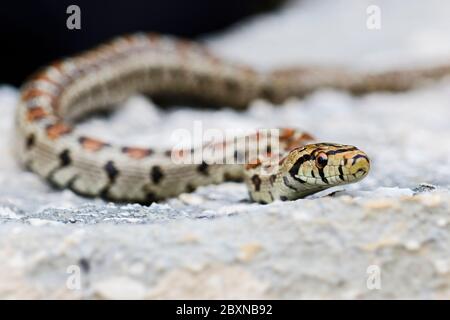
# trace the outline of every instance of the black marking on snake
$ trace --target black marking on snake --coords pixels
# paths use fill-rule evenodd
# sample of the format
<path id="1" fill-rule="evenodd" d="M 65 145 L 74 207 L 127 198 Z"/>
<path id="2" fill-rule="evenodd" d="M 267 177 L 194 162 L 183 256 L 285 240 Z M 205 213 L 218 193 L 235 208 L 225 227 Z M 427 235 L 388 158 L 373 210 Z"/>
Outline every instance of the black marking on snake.
<path id="1" fill-rule="evenodd" d="M 350 151 L 354 151 L 358 149 L 355 147 L 350 147 L 352 148 L 343 149 L 333 150 L 326 152 L 325 151 L 326 155 L 333 155 L 346 152 Z"/>
<path id="2" fill-rule="evenodd" d="M 261 181 L 260 177 L 257 175 L 253 175 L 251 178 L 251 180 L 255 187 L 255 191 L 260 191 Z"/>
<path id="3" fill-rule="evenodd" d="M 303 184 L 304 184 L 308 181 L 302 179 L 299 177 L 294 177 L 296 180 Z"/>
<path id="4" fill-rule="evenodd" d="M 283 183 L 289 188 L 297 192 L 297 189 L 290 185 L 287 177 L 285 176 L 283 176 Z"/>
<path id="5" fill-rule="evenodd" d="M 196 188 L 195 186 L 190 183 L 188 183 L 185 188 L 187 193 L 193 192 Z"/>
<path id="6" fill-rule="evenodd" d="M 311 170 L 311 175 L 314 179 L 315 177 L 315 175 L 314 170 Z"/>
<path id="7" fill-rule="evenodd" d="M 324 143 L 320 143 L 320 145 L 324 146 L 328 146 L 339 147 L 343 145 L 339 144 L 333 143 L 322 142 Z"/>
<path id="8" fill-rule="evenodd" d="M 149 192 L 146 194 L 146 198 L 145 203 L 149 203 L 150 204 L 158 201 L 158 199 L 155 193 L 151 192 Z"/>
<path id="9" fill-rule="evenodd" d="M 237 175 L 233 175 L 228 172 L 224 172 L 223 177 L 224 181 L 241 182 L 245 179 L 241 176 Z"/>
<path id="10" fill-rule="evenodd" d="M 268 193 L 271 199 L 271 201 L 274 201 L 274 199 L 273 195 L 271 191 L 268 191 Z"/>
<path id="11" fill-rule="evenodd" d="M 60 164 L 49 172 L 46 177 L 47 181 L 54 187 L 58 189 L 62 188 L 66 187 L 65 186 L 58 183 L 54 180 L 54 176 L 58 171 L 67 166 L 71 163 L 70 153 L 68 149 L 64 149 L 59 155 Z"/>
<path id="12" fill-rule="evenodd" d="M 108 161 L 104 167 L 104 171 L 105 170 L 108 177 L 111 182 L 114 182 L 116 178 L 119 173 L 119 172 L 115 166 L 113 162 L 114 161 Z"/>
<path id="13" fill-rule="evenodd" d="M 100 189 L 99 196 L 100 198 L 104 200 L 108 200 L 110 198 L 109 195 L 109 190 L 111 186 L 112 185 L 108 184 L 101 190 Z"/>
<path id="14" fill-rule="evenodd" d="M 339 166 L 338 168 L 339 174 L 339 178 L 343 181 L 345 181 L 344 176 L 343 169 L 342 171 L 342 166 Z"/>
<path id="15" fill-rule="evenodd" d="M 326 177 L 325 176 L 323 168 L 322 168 L 320 169 L 319 170 L 319 174 L 323 182 L 327 184 L 329 183 Z"/>
<path id="16" fill-rule="evenodd" d="M 205 162 L 204 161 L 197 167 L 197 171 L 206 176 L 210 175 L 209 174 L 208 169 L 209 165 Z"/>
<path id="17" fill-rule="evenodd" d="M 50 171 L 46 177 L 46 179 L 50 186 L 55 189 L 61 190 L 65 187 L 64 186 L 58 183 L 54 180 L 54 176 L 55 172 L 59 169 L 59 167 Z"/>
<path id="18" fill-rule="evenodd" d="M 311 159 L 311 157 L 309 154 L 305 154 L 296 161 L 289 171 L 290 176 L 301 183 L 306 183 L 306 181 L 302 180 L 303 179 L 297 177 L 299 170 L 300 166 L 305 162 Z"/>
<path id="19" fill-rule="evenodd" d="M 280 196 L 280 200 L 282 201 L 286 201 L 289 199 L 285 196 Z"/>
<path id="20" fill-rule="evenodd" d="M 59 156 L 60 162 L 61 167 L 64 167 L 70 165 L 71 161 L 72 161 L 70 155 L 70 151 L 67 149 L 66 149 L 62 151 Z"/>
<path id="21" fill-rule="evenodd" d="M 364 155 L 359 154 L 357 155 L 352 158 L 352 165 L 356 163 L 356 160 L 360 158 L 364 158 L 368 163 L 369 161 L 368 157 Z"/>
<path id="22" fill-rule="evenodd" d="M 275 99 L 276 95 L 273 89 L 269 87 L 265 86 L 261 91 L 261 96 L 262 98 L 273 102 Z"/>
<path id="23" fill-rule="evenodd" d="M 76 174 L 66 183 L 67 187 L 76 193 L 76 191 L 74 187 L 74 185 L 76 181 L 79 177 L 79 176 L 80 175 Z"/>
<path id="24" fill-rule="evenodd" d="M 153 183 L 158 184 L 164 176 L 164 175 L 160 167 L 158 166 L 154 166 L 151 171 L 151 173 L 150 175 L 153 182 Z"/>
<path id="25" fill-rule="evenodd" d="M 31 134 L 27 136 L 25 144 L 26 145 L 26 149 L 28 150 L 32 148 L 35 144 L 35 135 L 33 134 Z"/>
<path id="26" fill-rule="evenodd" d="M 277 176 L 278 175 L 274 174 L 270 176 L 269 181 L 271 185 L 272 187 L 273 185 L 276 180 Z"/>
<path id="27" fill-rule="evenodd" d="M 54 173 L 60 168 L 58 167 L 49 172 L 49 173 L 46 177 L 47 182 L 51 185 L 50 186 L 56 189 L 60 190 L 64 188 L 65 187 L 55 181 L 54 178 Z"/>
<path id="28" fill-rule="evenodd" d="M 79 177 L 80 176 L 76 175 L 70 179 L 68 185 L 67 183 L 68 188 L 74 192 L 76 194 L 83 197 L 94 197 L 97 195 L 90 193 L 81 191 L 75 187 L 75 183 Z"/>
<path id="29" fill-rule="evenodd" d="M 110 200 L 111 198 L 109 194 L 109 190 L 113 185 L 117 176 L 118 176 L 119 172 L 112 161 L 108 161 L 104 167 L 105 172 L 106 171 L 109 181 L 99 193 L 99 197 L 104 200 Z"/>
<path id="30" fill-rule="evenodd" d="M 318 147 L 320 148 L 316 148 L 310 152 L 310 155 L 311 159 L 314 159 L 316 155 L 317 152 L 322 151 L 322 148 Z"/>

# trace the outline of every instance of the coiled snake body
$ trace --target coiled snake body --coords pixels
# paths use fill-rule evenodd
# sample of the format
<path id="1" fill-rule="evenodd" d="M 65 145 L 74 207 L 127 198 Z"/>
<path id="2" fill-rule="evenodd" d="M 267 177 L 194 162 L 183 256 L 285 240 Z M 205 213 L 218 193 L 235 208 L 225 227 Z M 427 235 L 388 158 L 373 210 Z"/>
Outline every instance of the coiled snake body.
<path id="1" fill-rule="evenodd" d="M 320 87 L 332 87 L 359 94 L 375 90 L 395 91 L 408 89 L 424 79 L 441 77 L 449 72 L 448 68 L 437 68 L 418 71 L 391 72 L 376 74 L 356 74 L 330 69 L 297 69 L 259 73 L 248 67 L 220 60 L 198 44 L 153 34 L 136 34 L 122 37 L 77 56 L 54 63 L 38 72 L 22 87 L 16 119 L 18 157 L 25 166 L 43 177 L 53 185 L 62 188 L 67 188 L 86 196 L 99 196 L 110 200 L 149 203 L 194 190 L 198 186 L 230 180 L 245 180 L 252 200 L 263 203 L 300 198 L 330 187 L 358 181 L 367 175 L 370 166 L 367 154 L 352 146 L 327 143 L 313 143 L 313 138 L 307 133 L 287 128 L 278 130 L 277 144 L 265 143 L 263 155 L 252 159 L 247 156 L 258 147 L 261 132 L 233 139 L 232 159 L 243 158 L 246 164 L 215 161 L 195 163 L 174 163 L 173 159 L 182 159 L 197 150 L 180 150 L 162 151 L 146 148 L 113 145 L 107 142 L 73 133 L 73 122 L 91 112 L 107 109 L 121 102 L 135 92 L 144 92 L 151 96 L 178 97 L 192 97 L 210 104 L 224 105 L 241 109 L 257 98 L 266 99 L 276 104 L 291 96 L 302 96 Z M 231 144 L 229 140 L 219 144 L 222 148 Z"/>

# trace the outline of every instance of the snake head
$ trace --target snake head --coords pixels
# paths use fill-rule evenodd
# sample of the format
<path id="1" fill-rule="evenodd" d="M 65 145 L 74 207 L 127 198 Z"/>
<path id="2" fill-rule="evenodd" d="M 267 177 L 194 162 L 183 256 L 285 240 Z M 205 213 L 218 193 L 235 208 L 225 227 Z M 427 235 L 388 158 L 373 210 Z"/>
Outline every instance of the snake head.
<path id="1" fill-rule="evenodd" d="M 368 157 L 365 153 L 354 146 L 331 143 L 318 143 L 314 144 L 309 144 L 292 150 L 283 164 L 286 173 L 283 179 L 288 188 L 285 188 L 286 192 L 285 198 L 292 199 L 303 197 L 331 187 L 357 182 L 364 178 L 368 173 L 370 169 L 370 161 Z"/>

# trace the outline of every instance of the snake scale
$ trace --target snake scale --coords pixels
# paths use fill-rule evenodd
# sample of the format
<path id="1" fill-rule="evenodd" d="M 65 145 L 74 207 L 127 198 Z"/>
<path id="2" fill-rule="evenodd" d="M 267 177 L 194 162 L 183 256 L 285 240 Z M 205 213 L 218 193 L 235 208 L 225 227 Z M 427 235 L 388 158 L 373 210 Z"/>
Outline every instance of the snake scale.
<path id="1" fill-rule="evenodd" d="M 25 167 L 41 176 L 57 188 L 69 188 L 80 195 L 103 198 L 114 201 L 150 203 L 195 190 L 199 186 L 231 180 L 246 182 L 251 200 L 262 203 L 300 198 L 334 186 L 356 182 L 365 177 L 371 165 L 366 154 L 354 146 L 329 143 L 318 143 L 307 133 L 297 129 L 280 128 L 275 144 L 266 143 L 261 154 L 260 132 L 217 144 L 223 148 L 233 143 L 231 159 L 244 159 L 243 163 L 215 161 L 188 162 L 174 163 L 174 158 L 182 159 L 197 150 L 157 150 L 150 148 L 114 145 L 105 141 L 74 133 L 74 126 L 80 118 L 97 111 L 108 110 L 138 91 L 154 97 L 171 97 L 192 98 L 213 105 L 221 105 L 243 110 L 254 99 L 265 99 L 277 105 L 292 96 L 301 97 L 319 88 L 330 87 L 358 94 L 379 90 L 398 91 L 409 89 L 424 80 L 439 78 L 450 73 L 450 67 L 385 72 L 376 74 L 347 72 L 339 69 L 323 68 L 295 68 L 265 72 L 258 72 L 249 67 L 219 59 L 203 46 L 197 43 L 151 33 L 141 33 L 120 37 L 81 54 L 58 61 L 38 71 L 23 85 L 16 115 L 17 156 Z M 256 158 L 250 159 L 247 155 L 259 149 Z"/>

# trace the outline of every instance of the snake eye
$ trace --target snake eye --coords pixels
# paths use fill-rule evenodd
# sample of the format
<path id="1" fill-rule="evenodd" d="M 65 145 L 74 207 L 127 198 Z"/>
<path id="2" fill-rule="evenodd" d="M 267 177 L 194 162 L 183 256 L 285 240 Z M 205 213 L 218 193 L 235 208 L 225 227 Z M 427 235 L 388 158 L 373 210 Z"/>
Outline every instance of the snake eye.
<path id="1" fill-rule="evenodd" d="M 315 160 L 316 166 L 320 169 L 324 168 L 327 164 L 328 160 L 328 158 L 326 154 L 322 152 L 323 153 L 318 154 L 318 155 Z"/>

